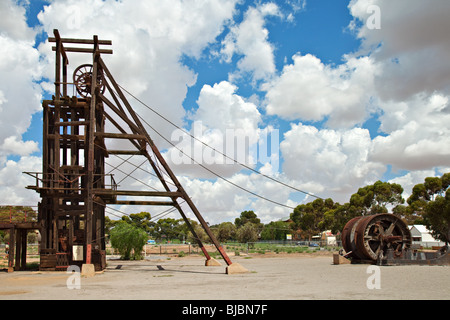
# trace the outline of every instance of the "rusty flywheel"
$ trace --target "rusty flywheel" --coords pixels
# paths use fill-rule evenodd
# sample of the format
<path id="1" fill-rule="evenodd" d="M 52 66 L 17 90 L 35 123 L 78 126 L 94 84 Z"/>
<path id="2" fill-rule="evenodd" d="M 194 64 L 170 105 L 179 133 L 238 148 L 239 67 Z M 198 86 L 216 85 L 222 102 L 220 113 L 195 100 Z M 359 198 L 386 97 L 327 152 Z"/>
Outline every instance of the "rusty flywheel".
<path id="1" fill-rule="evenodd" d="M 412 242 L 411 234 L 406 224 L 399 218 L 392 214 L 378 214 L 374 215 L 357 217 L 350 220 L 345 226 L 342 233 L 342 241 L 344 249 L 347 253 L 347 257 L 364 260 L 376 260 L 386 258 L 388 249 L 392 249 L 394 255 L 399 256 L 403 254 L 404 250 L 410 247 Z"/>

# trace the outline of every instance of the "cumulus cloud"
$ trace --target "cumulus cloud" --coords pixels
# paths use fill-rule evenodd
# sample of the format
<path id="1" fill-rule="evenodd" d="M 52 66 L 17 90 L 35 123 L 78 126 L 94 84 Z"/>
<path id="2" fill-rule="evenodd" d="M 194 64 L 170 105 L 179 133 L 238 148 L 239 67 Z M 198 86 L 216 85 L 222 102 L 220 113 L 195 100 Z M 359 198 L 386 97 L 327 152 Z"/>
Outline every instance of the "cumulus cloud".
<path id="1" fill-rule="evenodd" d="M 416 1 L 352 0 L 349 5 L 350 12 L 356 20 L 350 25 L 363 42 L 359 52 L 345 55 L 342 65 L 333 66 L 322 63 L 316 56 L 296 54 L 293 58 L 293 63 L 285 66 L 279 76 L 266 83 L 263 87 L 266 92 L 266 112 L 271 115 L 276 115 L 288 120 L 319 122 L 325 120 L 328 129 L 319 129 L 301 124 L 295 125 L 286 134 L 280 148 L 285 162 L 283 167 L 284 173 L 302 183 L 305 189 L 314 192 L 331 192 L 344 200 L 359 187 L 381 178 L 389 164 L 396 171 L 402 169 L 411 170 L 410 175 L 418 176 L 450 165 L 448 152 L 449 134 L 447 127 L 449 111 L 449 65 L 445 63 L 449 48 L 448 19 L 449 5 L 438 1 L 431 3 Z M 369 117 L 377 114 L 380 124 L 379 131 L 380 135 L 372 140 L 367 130 L 358 129 Z M 368 10 L 373 4 L 381 8 L 381 29 L 370 29 L 366 23 L 373 11 Z M 349 137 L 353 137 L 354 148 L 342 148 Z M 356 21 L 363 22 L 357 27 Z"/>
<path id="2" fill-rule="evenodd" d="M 198 108 L 191 117 L 193 121 L 189 135 L 181 130 L 175 130 L 172 135 L 176 148 L 171 148 L 165 155 L 171 164 L 176 164 L 176 172 L 188 174 L 199 177 L 215 177 L 211 173 L 196 165 L 199 163 L 206 166 L 212 171 L 222 175 L 229 176 L 243 169 L 242 166 L 234 164 L 233 159 L 252 167 L 258 159 L 253 154 L 252 150 L 256 148 L 261 132 L 258 126 L 261 121 L 261 115 L 254 103 L 247 101 L 236 93 L 237 87 L 225 80 L 212 86 L 204 85 L 197 100 Z M 177 148 L 183 150 L 181 153 Z M 222 155 L 226 154 L 229 158 Z M 216 153 L 212 148 L 218 151 Z"/>
<path id="3" fill-rule="evenodd" d="M 450 166 L 450 153 L 447 147 L 450 143 L 450 133 L 447 124 L 450 120 L 449 103 L 449 97 L 438 94 L 430 96 L 423 94 L 419 94 L 408 100 L 400 102 L 395 102 L 383 103 L 381 106 L 385 113 L 380 119 L 382 123 L 381 129 L 389 135 L 385 136 L 379 136 L 374 139 L 371 154 L 371 160 L 392 164 L 396 169 L 417 170 L 424 170 L 437 167 Z"/>
<path id="4" fill-rule="evenodd" d="M 0 63 L 0 145 L 3 144 L 5 139 L 13 135 L 19 137 L 26 131 L 31 121 L 31 115 L 40 109 L 40 86 L 34 82 L 40 78 L 41 70 L 39 66 L 39 54 L 37 50 L 33 48 L 35 33 L 29 28 L 24 28 L 25 20 L 25 10 L 9 0 L 1 3 L 2 16 L 9 17 L 0 24 Z M 14 22 L 18 26 L 16 31 Z"/>
<path id="5" fill-rule="evenodd" d="M 254 80 L 268 79 L 275 71 L 274 54 L 274 47 L 268 40 L 269 31 L 264 26 L 266 17 L 273 16 L 283 16 L 275 3 L 269 2 L 255 7 L 251 7 L 246 11 L 243 21 L 238 25 L 234 25 L 223 41 L 221 53 L 223 58 L 226 62 L 230 62 L 234 55 L 239 55 L 239 60 L 237 64 L 240 72 L 231 77 L 239 76 L 243 73 L 250 73 Z"/>
<path id="6" fill-rule="evenodd" d="M 271 221 L 288 217 L 292 210 L 267 201 L 252 195 L 222 180 L 211 181 L 196 179 L 190 179 L 182 178 L 181 181 L 187 191 L 206 220 L 212 224 L 227 221 L 232 221 L 239 216 L 242 211 L 247 210 L 254 210 L 263 223 L 267 223 Z M 277 183 L 270 181 L 259 175 L 255 174 L 250 175 L 239 173 L 229 177 L 230 181 L 248 190 L 256 191 L 259 195 L 289 206 L 295 206 L 289 199 L 290 190 L 280 189 Z"/>
<path id="7" fill-rule="evenodd" d="M 13 155 L 18 155 L 22 156 L 31 154 L 39 150 L 37 142 L 33 141 L 27 141 L 25 142 L 20 140 L 20 142 L 16 136 L 12 136 L 5 138 L 3 144 L 0 145 L 0 153 L 8 154 Z"/>
<path id="8" fill-rule="evenodd" d="M 223 81 L 213 86 L 204 85 L 197 101 L 198 107 L 192 120 L 202 121 L 207 126 L 211 128 L 215 128 L 222 131 L 229 129 L 242 129 L 248 135 L 254 135 L 256 130 L 258 129 L 258 125 L 261 121 L 261 115 L 257 107 L 254 103 L 247 101 L 236 93 L 238 87 L 226 81 Z M 252 137 L 252 144 L 256 139 Z"/>
<path id="9" fill-rule="evenodd" d="M 2 12 L 2 19 L 0 19 L 0 33 L 9 37 L 15 39 L 28 42 L 33 41 L 35 34 L 34 30 L 29 28 L 24 17 L 26 12 L 25 8 L 17 4 L 17 1 L 11 0 L 5 0 L 0 3 L 0 12 Z"/>
<path id="10" fill-rule="evenodd" d="M 32 156 L 22 156 L 19 161 L 14 161 L 10 160 L 6 162 L 4 166 L 0 167 L 0 191 L 2 194 L 7 196 L 2 199 L 2 204 L 11 205 L 27 205 L 36 206 L 40 198 L 36 192 L 25 188 L 28 185 L 33 185 L 36 180 L 22 173 L 25 172 L 39 172 L 42 168 L 41 158 Z"/>
<path id="11" fill-rule="evenodd" d="M 377 162 L 369 161 L 368 157 L 371 144 L 371 139 L 368 130 L 357 128 L 342 131 L 327 129 L 318 129 L 312 126 L 300 124 L 291 124 L 291 130 L 285 133 L 285 137 L 280 146 L 281 153 L 284 159 L 283 172 L 301 187 L 323 197 L 331 197 L 337 201 L 348 201 L 348 195 L 354 193 L 358 187 L 375 182 L 385 171 L 385 166 Z"/>
<path id="12" fill-rule="evenodd" d="M 335 128 L 350 128 L 365 121 L 371 110 L 371 94 L 373 90 L 373 79 L 376 69 L 369 57 L 355 58 L 350 56 L 344 64 L 335 67 L 323 64 L 317 57 L 310 54 L 302 55 L 298 54 L 293 57 L 293 63 L 284 67 L 280 76 L 271 82 L 264 85 L 266 92 L 266 109 L 268 114 L 276 115 L 289 120 L 320 121 L 328 117 L 327 126 Z"/>
<path id="13" fill-rule="evenodd" d="M 450 9 L 450 2 L 437 0 L 428 1 L 414 0 L 400 0 L 395 2 L 387 0 L 352 0 L 349 5 L 349 9 L 356 21 L 360 21 L 364 24 L 357 30 L 357 36 L 363 40 L 361 52 L 369 52 L 372 58 L 379 63 L 380 73 L 375 81 L 380 97 L 385 100 L 402 100 L 422 92 L 432 94 L 436 91 L 449 92 L 450 84 L 448 80 L 450 75 L 450 65 L 446 63 L 450 46 L 450 23 L 448 16 Z M 372 15 L 367 10 L 372 4 L 380 7 L 381 29 L 371 29 L 366 26 L 367 19 Z"/>
<path id="14" fill-rule="evenodd" d="M 38 51 L 33 47 L 35 43 L 34 39 L 36 32 L 27 26 L 25 15 L 25 9 L 14 1 L 7 0 L 0 2 L 0 12 L 2 12 L 2 18 L 0 22 L 0 147 L 0 192 L 8 195 L 8 204 L 32 204 L 37 202 L 31 191 L 25 189 L 26 180 L 22 173 L 24 171 L 40 171 L 38 158 L 28 156 L 34 152 L 38 151 L 38 144 L 34 141 L 23 141 L 22 136 L 27 130 L 30 125 L 32 115 L 40 110 L 41 88 L 36 82 L 41 76 L 40 57 Z M 12 156 L 21 156 L 20 160 L 16 161 L 8 160 Z"/>

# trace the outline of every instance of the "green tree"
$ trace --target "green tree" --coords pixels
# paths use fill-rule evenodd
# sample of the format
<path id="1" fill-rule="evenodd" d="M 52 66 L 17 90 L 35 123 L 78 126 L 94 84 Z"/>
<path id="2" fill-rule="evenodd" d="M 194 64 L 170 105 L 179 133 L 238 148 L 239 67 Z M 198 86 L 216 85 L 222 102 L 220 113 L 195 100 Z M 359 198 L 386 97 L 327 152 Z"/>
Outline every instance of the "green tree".
<path id="1" fill-rule="evenodd" d="M 142 229 L 148 233 L 150 232 L 153 225 L 153 222 L 151 222 L 151 217 L 150 213 L 146 212 L 142 212 L 135 214 L 131 214 L 127 216 L 122 216 L 122 220 L 137 227 Z"/>
<path id="2" fill-rule="evenodd" d="M 296 228 L 301 229 L 306 235 L 309 239 L 320 232 L 326 230 L 328 226 L 327 222 L 325 219 L 325 213 L 329 211 L 337 208 L 339 204 L 335 204 L 332 199 L 329 198 L 324 200 L 322 199 L 317 199 L 309 203 L 300 205 L 296 207 L 290 217 L 294 223 Z"/>
<path id="3" fill-rule="evenodd" d="M 410 196 L 407 200 L 408 205 L 406 209 L 407 217 L 407 221 L 410 223 L 423 224 L 423 215 L 425 211 L 425 207 L 430 199 L 429 195 L 423 183 L 414 186 L 412 190 L 412 194 Z"/>
<path id="4" fill-rule="evenodd" d="M 423 215 L 424 223 L 434 237 L 444 242 L 448 245 L 450 241 L 450 189 L 447 189 L 445 196 L 438 195 L 434 200 L 429 202 L 425 207 L 425 211 Z"/>
<path id="5" fill-rule="evenodd" d="M 237 240 L 242 243 L 255 242 L 258 240 L 258 229 L 256 224 L 255 223 L 247 222 L 247 223 L 240 227 L 237 231 Z"/>
<path id="6" fill-rule="evenodd" d="M 153 235 L 158 239 L 162 239 L 164 238 L 168 240 L 178 239 L 183 240 L 187 235 L 186 230 L 184 227 L 183 219 L 164 218 L 166 219 L 159 219 L 154 226 Z"/>
<path id="7" fill-rule="evenodd" d="M 346 223 L 353 218 L 360 215 L 360 211 L 355 208 L 348 203 L 341 205 L 339 203 L 335 203 L 332 209 L 327 210 L 324 214 L 323 224 L 324 230 L 331 230 L 332 233 L 335 234 L 341 233 Z"/>
<path id="8" fill-rule="evenodd" d="M 398 184 L 378 181 L 373 184 L 358 189 L 357 193 L 353 194 L 350 199 L 350 205 L 359 210 L 361 215 L 367 215 L 371 214 L 384 213 L 388 212 L 387 206 L 389 205 L 393 207 L 403 204 L 404 200 L 402 196 L 403 190 L 402 186 Z"/>
<path id="9" fill-rule="evenodd" d="M 37 214 L 31 207 L 17 206 L 0 206 L 0 222 L 9 222 L 10 220 L 13 222 L 26 222 L 37 221 Z"/>
<path id="10" fill-rule="evenodd" d="M 199 240 L 204 244 L 210 242 L 210 240 L 207 234 L 201 225 L 197 223 L 192 223 L 192 226 L 196 234 L 197 238 L 191 233 L 193 232 L 188 231 L 187 236 L 188 241 L 192 244 L 197 245 Z"/>
<path id="11" fill-rule="evenodd" d="M 250 222 L 256 224 L 260 224 L 261 222 L 254 211 L 243 211 L 242 213 L 241 211 L 240 217 L 235 219 L 235 224 L 238 228 L 244 225 L 248 222 Z"/>
<path id="12" fill-rule="evenodd" d="M 142 258 L 141 255 L 143 248 L 147 241 L 148 237 L 146 232 L 142 229 L 134 226 L 130 224 L 123 221 L 118 222 L 111 231 L 110 240 L 111 238 L 111 245 L 118 250 L 121 255 L 121 258 L 125 260 L 129 260 L 131 259 L 138 260 Z"/>
<path id="13" fill-rule="evenodd" d="M 434 200 L 436 195 L 437 195 L 442 192 L 442 182 L 441 178 L 437 177 L 428 177 L 426 178 L 425 179 L 424 186 L 429 197 L 427 198 L 430 200 Z"/>
<path id="14" fill-rule="evenodd" d="M 286 240 L 286 234 L 292 233 L 291 232 L 290 226 L 288 222 L 280 221 L 271 221 L 271 222 L 265 225 L 261 233 L 261 239 L 264 240 Z"/>
<path id="15" fill-rule="evenodd" d="M 105 216 L 105 234 L 109 236 L 112 229 L 118 221 L 116 220 L 112 220 L 107 216 Z"/>
<path id="16" fill-rule="evenodd" d="M 411 196 L 407 199 L 408 207 L 406 210 L 412 216 L 416 218 L 415 220 L 425 224 L 434 237 L 448 243 L 450 238 L 450 193 L 449 189 L 450 183 L 450 173 L 446 173 L 439 177 L 428 177 L 424 179 L 424 183 L 417 184 L 413 188 Z"/>
<path id="17" fill-rule="evenodd" d="M 216 237 L 219 242 L 224 242 L 235 238 L 236 236 L 236 226 L 231 222 L 224 222 L 214 227 L 213 231 Z"/>

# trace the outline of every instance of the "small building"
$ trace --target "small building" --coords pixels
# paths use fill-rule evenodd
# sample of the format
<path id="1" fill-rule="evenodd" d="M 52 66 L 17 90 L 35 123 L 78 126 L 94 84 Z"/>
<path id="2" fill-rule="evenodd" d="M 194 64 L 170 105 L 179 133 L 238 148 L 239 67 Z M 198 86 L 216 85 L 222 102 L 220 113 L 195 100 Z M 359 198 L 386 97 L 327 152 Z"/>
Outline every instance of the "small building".
<path id="1" fill-rule="evenodd" d="M 336 246 L 337 244 L 336 240 L 336 236 L 333 234 L 332 234 L 331 230 L 327 230 L 327 231 L 322 232 L 322 235 L 321 240 L 325 242 L 326 246 Z"/>
<path id="2" fill-rule="evenodd" d="M 423 225 L 411 225 L 413 226 L 409 226 L 412 238 L 412 244 L 419 245 L 422 247 L 426 248 L 430 248 L 434 246 L 443 246 L 446 244 L 445 243 L 441 241 L 434 238 L 431 234 L 429 230 Z"/>

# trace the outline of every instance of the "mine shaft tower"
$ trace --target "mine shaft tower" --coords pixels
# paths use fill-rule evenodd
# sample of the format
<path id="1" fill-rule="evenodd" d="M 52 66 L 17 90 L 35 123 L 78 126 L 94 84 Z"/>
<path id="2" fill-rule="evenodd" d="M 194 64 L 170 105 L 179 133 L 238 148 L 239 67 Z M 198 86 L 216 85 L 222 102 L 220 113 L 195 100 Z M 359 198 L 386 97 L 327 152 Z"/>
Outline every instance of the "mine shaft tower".
<path id="1" fill-rule="evenodd" d="M 213 261 L 195 232 L 177 200 L 181 199 L 186 202 L 227 264 L 227 270 L 232 263 L 214 236 L 198 210 L 162 156 L 101 57 L 105 54 L 113 54 L 112 50 L 103 48 L 112 45 L 112 41 L 100 40 L 95 36 L 91 39 L 73 39 L 61 38 L 58 30 L 54 30 L 54 36 L 48 41 L 56 44 L 51 48 L 56 52 L 55 61 L 55 93 L 51 100 L 43 100 L 43 171 L 39 173 L 27 173 L 35 177 L 36 185 L 26 187 L 35 190 L 41 195 L 38 220 L 41 233 L 40 256 L 40 270 L 64 269 L 71 265 L 94 264 L 96 271 L 106 268 L 105 241 L 105 206 L 112 204 L 172 206 L 178 210 L 206 257 L 206 265 Z M 132 155 L 145 157 L 160 181 L 161 190 L 120 190 L 114 179 L 113 175 L 105 174 L 105 159 L 111 155 Z M 67 78 L 68 53 L 82 53 L 91 57 L 89 64 L 84 64 L 76 68 L 71 79 Z M 68 93 L 68 85 L 76 89 L 76 94 L 70 97 Z M 127 146 L 113 150 L 106 147 L 107 145 Z M 121 143 L 106 143 L 107 140 L 120 140 Z"/>

